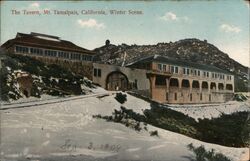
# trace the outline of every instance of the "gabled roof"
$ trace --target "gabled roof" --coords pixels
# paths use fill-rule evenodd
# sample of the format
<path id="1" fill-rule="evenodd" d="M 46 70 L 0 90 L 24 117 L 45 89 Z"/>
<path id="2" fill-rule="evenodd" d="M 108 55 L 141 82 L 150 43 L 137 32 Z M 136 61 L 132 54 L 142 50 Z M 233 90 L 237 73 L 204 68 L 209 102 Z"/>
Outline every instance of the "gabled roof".
<path id="1" fill-rule="evenodd" d="M 230 74 L 232 75 L 231 73 L 227 71 L 211 65 L 200 64 L 192 62 L 185 61 L 178 59 L 171 58 L 166 56 L 154 55 L 146 57 L 145 57 L 139 60 L 129 64 L 126 66 L 132 66 L 140 63 L 153 62 L 165 63 L 167 64 L 179 66 L 184 67 L 188 67 L 202 70 L 207 71 L 222 73 L 226 74 Z"/>
<path id="2" fill-rule="evenodd" d="M 77 52 L 87 54 L 94 54 L 95 52 L 88 50 L 84 48 L 80 47 L 69 41 L 63 40 L 56 36 L 43 34 L 31 32 L 30 34 L 21 33 L 17 33 L 16 37 L 13 39 L 11 39 L 4 43 L 1 47 L 6 48 L 8 48 L 15 44 L 26 45 L 38 47 L 53 49 L 62 50 L 66 51 Z"/>

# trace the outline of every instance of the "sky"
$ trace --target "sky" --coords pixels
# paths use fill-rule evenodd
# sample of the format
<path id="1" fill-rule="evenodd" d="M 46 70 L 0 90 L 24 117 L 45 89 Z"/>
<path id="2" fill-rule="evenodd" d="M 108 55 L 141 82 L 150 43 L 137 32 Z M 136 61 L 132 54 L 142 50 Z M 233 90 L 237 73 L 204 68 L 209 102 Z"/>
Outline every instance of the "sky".
<path id="1" fill-rule="evenodd" d="M 204 0 L 184 1 L 175 1 L 170 1 L 1 1 L 1 44 L 10 39 L 14 38 L 17 32 L 25 33 L 36 32 L 45 34 L 58 36 L 62 39 L 71 41 L 80 46 L 88 49 L 92 49 L 105 45 L 105 40 L 109 39 L 111 43 L 116 45 L 124 43 L 141 45 L 154 44 L 161 42 L 172 42 L 187 38 L 197 38 L 201 40 L 206 40 L 217 47 L 235 60 L 244 65 L 250 67 L 250 30 L 250 13 L 249 3 L 242 0 L 222 0 L 208 1 Z M 54 11 L 76 11 L 79 15 L 61 15 L 55 14 Z M 82 14 L 82 12 L 87 10 L 96 11 L 103 11 L 107 14 Z M 110 14 L 110 10 L 124 11 L 127 13 L 114 15 Z M 24 14 L 24 10 L 29 11 L 39 11 L 40 15 L 34 14 Z M 138 11 L 139 14 L 129 14 L 129 11 Z M 50 11 L 49 15 L 43 14 L 45 9 Z M 19 11 L 20 15 L 12 11 L 14 10 Z"/>

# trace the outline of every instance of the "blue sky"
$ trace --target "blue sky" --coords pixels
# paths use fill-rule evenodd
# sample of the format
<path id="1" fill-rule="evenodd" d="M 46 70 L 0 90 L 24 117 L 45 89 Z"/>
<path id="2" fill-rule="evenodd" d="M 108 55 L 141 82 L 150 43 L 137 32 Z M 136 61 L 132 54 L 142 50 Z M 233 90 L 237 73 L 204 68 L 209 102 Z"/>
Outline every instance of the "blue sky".
<path id="1" fill-rule="evenodd" d="M 130 44 L 154 44 L 161 42 L 177 41 L 181 39 L 190 38 L 197 38 L 203 40 L 205 39 L 216 46 L 221 50 L 229 54 L 229 56 L 244 65 L 249 66 L 249 45 L 250 41 L 249 26 L 249 4 L 242 0 L 198 1 L 138 1 L 137 2 L 127 1 L 123 2 L 119 1 L 77 1 L 73 2 L 57 1 L 7 1 L 1 2 L 1 44 L 9 39 L 14 38 L 17 32 L 21 32 L 25 33 L 36 32 L 58 36 L 65 40 L 69 40 L 80 46 L 88 49 L 92 49 L 104 45 L 106 39 L 108 39 L 114 44 L 119 44 L 123 43 Z M 110 15 L 108 10 L 138 10 L 143 12 L 143 14 L 137 15 Z M 78 11 L 79 15 L 66 16 L 53 14 L 53 10 L 74 10 Z M 50 10 L 52 15 L 23 15 L 23 10 L 35 11 L 37 10 L 43 12 L 44 9 Z M 108 15 L 85 15 L 81 14 L 81 10 L 104 10 Z M 11 11 L 13 9 L 21 11 L 21 15 L 13 15 Z"/>

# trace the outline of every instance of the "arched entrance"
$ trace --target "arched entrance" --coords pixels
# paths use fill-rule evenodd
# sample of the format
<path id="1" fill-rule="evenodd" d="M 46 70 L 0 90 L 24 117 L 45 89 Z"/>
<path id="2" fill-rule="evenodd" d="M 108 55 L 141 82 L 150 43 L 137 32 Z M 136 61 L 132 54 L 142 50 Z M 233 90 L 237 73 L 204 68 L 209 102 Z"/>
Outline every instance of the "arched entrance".
<path id="1" fill-rule="evenodd" d="M 190 86 L 189 80 L 185 79 L 183 79 L 182 82 L 182 87 L 187 88 L 191 87 Z"/>
<path id="2" fill-rule="evenodd" d="M 194 88 L 199 89 L 200 85 L 198 80 L 193 80 L 192 84 L 192 88 Z"/>
<path id="3" fill-rule="evenodd" d="M 179 87 L 179 84 L 178 79 L 175 78 L 171 78 L 170 81 L 170 86 L 173 87 Z"/>
<path id="4" fill-rule="evenodd" d="M 128 79 L 126 75 L 118 71 L 113 71 L 115 72 L 112 72 L 107 76 L 106 81 L 106 89 L 109 90 L 127 90 L 129 85 Z"/>

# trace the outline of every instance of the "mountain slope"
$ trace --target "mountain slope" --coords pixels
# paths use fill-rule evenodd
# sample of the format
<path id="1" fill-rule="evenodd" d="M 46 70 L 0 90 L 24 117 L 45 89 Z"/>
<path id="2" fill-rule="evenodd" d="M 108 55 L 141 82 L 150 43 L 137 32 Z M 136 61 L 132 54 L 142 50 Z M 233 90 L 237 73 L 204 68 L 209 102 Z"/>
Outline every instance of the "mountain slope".
<path id="1" fill-rule="evenodd" d="M 2 143 L 0 144 L 1 152 L 1 158 L 7 160 L 24 160 L 22 161 L 36 160 L 57 161 L 62 160 L 67 161 L 77 160 L 81 161 L 85 160 L 92 161 L 115 161 L 130 160 L 136 161 L 140 160 L 147 161 L 151 160 L 160 161 L 187 161 L 195 158 L 194 154 L 186 147 L 191 143 L 196 147 L 203 145 L 207 151 L 215 148 L 215 153 L 221 153 L 229 158 L 233 161 L 237 161 L 248 152 L 248 148 L 235 148 L 212 144 L 193 139 L 183 135 L 149 125 L 147 127 L 149 131 L 158 131 L 159 137 L 151 136 L 148 131 L 142 130 L 139 132 L 118 123 L 108 122 L 104 120 L 91 117 L 98 114 L 105 115 L 111 115 L 114 111 L 120 109 L 121 104 L 115 100 L 114 95 L 103 97 L 92 97 L 77 99 L 46 105 L 34 105 L 33 107 L 4 110 L 1 114 L 2 120 L 1 124 L 2 136 Z M 131 109 L 136 112 L 150 108 L 150 103 L 144 101 L 128 94 L 127 101 L 124 105 L 127 109 Z"/>
<path id="2" fill-rule="evenodd" d="M 127 44 L 118 45 L 108 44 L 99 48 L 96 48 L 94 51 L 98 53 L 98 55 L 95 59 L 103 63 L 114 64 L 121 65 L 124 59 L 125 54 L 125 64 L 127 64 L 146 56 L 157 54 L 183 60 L 202 64 L 213 65 L 220 68 L 225 70 L 231 72 L 236 75 L 236 91 L 247 91 L 248 81 L 248 68 L 242 65 L 236 61 L 232 59 L 225 53 L 221 51 L 216 47 L 206 41 L 207 40 L 202 41 L 198 39 L 185 39 L 174 42 L 164 43 L 159 43 L 155 45 L 125 45 Z"/>

